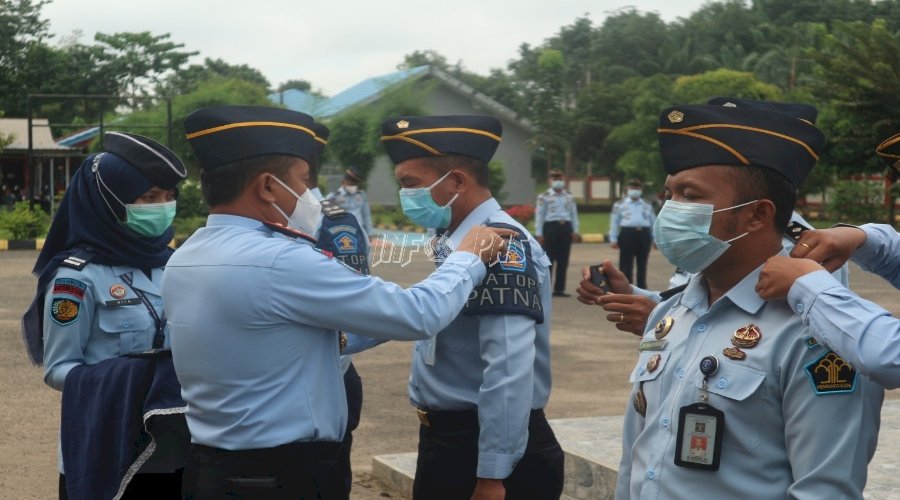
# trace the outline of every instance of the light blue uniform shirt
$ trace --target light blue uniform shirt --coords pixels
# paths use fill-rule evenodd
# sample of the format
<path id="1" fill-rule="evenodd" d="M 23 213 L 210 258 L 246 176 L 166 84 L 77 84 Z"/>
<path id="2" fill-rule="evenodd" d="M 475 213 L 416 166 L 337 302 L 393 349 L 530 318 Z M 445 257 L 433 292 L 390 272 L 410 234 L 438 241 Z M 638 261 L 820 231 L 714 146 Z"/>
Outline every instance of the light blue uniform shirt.
<path id="1" fill-rule="evenodd" d="M 231 450 L 267 448 L 293 442 L 341 441 L 346 425 L 347 409 L 339 359 L 338 329 L 377 338 L 408 340 L 429 338 L 446 326 L 461 308 L 473 286 L 485 276 L 485 267 L 473 253 L 457 252 L 426 280 L 407 289 L 372 276 L 363 276 L 314 249 L 309 241 L 291 238 L 265 228 L 258 220 L 228 215 L 210 215 L 208 222 L 181 246 L 169 261 L 162 289 L 166 300 L 174 363 L 188 407 L 187 419 L 193 443 Z"/>
<path id="2" fill-rule="evenodd" d="M 529 239 L 533 264 L 536 268 L 544 317 L 543 324 L 537 324 L 534 318 L 519 314 L 460 315 L 434 339 L 434 363 L 428 364 L 432 342 L 418 342 L 414 352 L 408 393 L 413 405 L 431 410 L 477 410 L 479 422 L 479 449 L 477 477 L 501 479 L 508 477 L 524 453 L 527 442 L 530 410 L 544 408 L 548 401 L 551 383 L 550 358 L 551 289 L 548 258 L 539 245 L 523 227 L 502 210 L 497 201 L 491 198 L 474 209 L 446 241 L 451 249 L 455 248 L 471 227 L 488 222 L 498 222 L 518 227 Z"/>
<path id="3" fill-rule="evenodd" d="M 862 498 L 869 463 L 875 451 L 884 389 L 857 372 L 851 390 L 820 395 L 808 370 L 816 369 L 829 351 L 822 345 L 808 344 L 809 332 L 784 300 L 764 302 L 755 292 L 761 266 L 742 280 L 709 308 L 706 279 L 693 279 L 684 292 L 659 305 L 652 314 L 643 340 L 655 340 L 654 324 L 667 316 L 675 320 L 662 351 L 642 351 L 631 375 L 632 399 L 641 386 L 646 399 L 646 419 L 628 403 L 623 432 L 623 452 L 617 483 L 616 499 L 773 498 L 845 499 Z M 719 471 L 712 472 L 676 466 L 674 460 L 680 408 L 698 402 L 703 377 L 699 369 L 700 360 L 709 354 L 718 357 L 720 367 L 708 380 L 709 404 L 724 413 L 725 430 Z M 731 346 L 732 333 L 751 323 L 758 326 L 762 336 L 757 346 L 744 349 L 746 359 L 738 361 L 725 357 L 722 350 Z M 655 369 L 648 369 L 648 360 L 658 353 L 661 357 Z"/>
<path id="4" fill-rule="evenodd" d="M 364 191 L 358 188 L 357 193 L 349 194 L 342 185 L 338 190 L 328 195 L 326 199 L 333 201 L 345 210 L 355 216 L 363 229 L 367 235 L 371 235 L 373 230 L 371 212 L 370 206 Z"/>
<path id="5" fill-rule="evenodd" d="M 73 367 L 82 364 L 92 365 L 114 357 L 151 348 L 156 326 L 144 304 L 138 300 L 133 288 L 127 285 L 120 276 L 127 273 L 131 275 L 134 287 L 143 291 L 159 316 L 163 317 L 163 304 L 158 284 L 162 281 L 163 268 L 152 269 L 152 282 L 142 271 L 130 267 L 89 264 L 80 270 L 60 266 L 48 286 L 44 305 L 45 317 L 43 321 L 45 382 L 55 389 L 62 391 L 66 376 Z M 52 318 L 53 302 L 54 298 L 77 302 L 78 312 L 75 320 L 64 325 Z M 77 297 L 79 285 L 65 283 L 67 279 L 84 284 L 83 297 Z M 112 302 L 121 299 L 136 303 L 116 307 Z M 67 292 L 54 292 L 54 290 L 70 290 Z"/>
<path id="6" fill-rule="evenodd" d="M 163 318 L 163 303 L 158 285 L 162 280 L 163 268 L 151 269 L 152 281 L 140 270 L 124 266 L 108 266 L 90 263 L 80 270 L 63 266 L 59 267 L 45 294 L 43 326 L 44 346 L 44 381 L 53 388 L 62 392 L 67 374 L 75 367 L 82 364 L 91 365 L 129 353 L 150 349 L 156 332 L 156 326 L 146 306 L 139 300 L 133 288 L 141 290 L 150 302 L 159 317 Z M 177 454 L 174 445 L 166 441 L 156 443 L 165 449 L 157 453 L 141 467 L 140 472 L 169 472 L 184 465 L 173 465 L 173 453 Z M 61 321 L 54 320 L 53 301 L 68 302 L 65 307 L 77 307 L 77 313 L 73 320 L 60 317 Z M 120 276 L 127 273 L 131 275 L 134 288 L 128 286 Z M 61 446 L 58 451 L 59 472 L 64 473 Z M 168 332 L 166 328 L 165 347 L 169 345 Z M 122 301 L 130 303 L 121 306 Z"/>
<path id="7" fill-rule="evenodd" d="M 573 232 L 579 233 L 579 221 L 575 199 L 573 195 L 565 190 L 557 191 L 551 188 L 538 196 L 537 201 L 537 207 L 535 215 L 535 236 L 543 236 L 543 226 L 545 222 L 560 221 L 569 221 L 572 225 Z"/>
<path id="8" fill-rule="evenodd" d="M 609 233 L 611 243 L 617 243 L 620 230 L 625 227 L 636 228 L 645 228 L 652 229 L 656 216 L 654 211 L 652 205 L 642 198 L 635 200 L 627 197 L 618 201 L 613 205 Z"/>
<path id="9" fill-rule="evenodd" d="M 787 299 L 791 306 L 818 341 L 832 348 L 861 371 L 885 387 L 891 389 L 900 387 L 900 321 L 880 306 L 858 296 L 825 271 L 818 271 L 801 277 L 791 287 Z M 894 286 L 900 288 L 900 236 L 891 226 L 870 224 L 861 227 L 867 234 L 867 242 L 854 253 L 853 260 L 865 269 L 875 272 L 891 282 Z"/>

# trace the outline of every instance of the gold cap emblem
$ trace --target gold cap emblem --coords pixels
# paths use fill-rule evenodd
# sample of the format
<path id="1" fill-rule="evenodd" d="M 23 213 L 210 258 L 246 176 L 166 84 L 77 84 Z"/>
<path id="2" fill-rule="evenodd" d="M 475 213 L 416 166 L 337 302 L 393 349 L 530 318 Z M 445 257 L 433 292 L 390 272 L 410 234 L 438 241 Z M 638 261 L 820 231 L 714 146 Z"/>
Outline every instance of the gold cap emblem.
<path id="1" fill-rule="evenodd" d="M 409 122 L 405 120 L 401 120 L 396 123 L 397 128 L 401 129 L 405 129 L 409 127 Z"/>
<path id="2" fill-rule="evenodd" d="M 684 113 L 676 110 L 674 110 L 668 114 L 667 117 L 671 123 L 678 123 L 682 122 L 684 117 Z"/>
<path id="3" fill-rule="evenodd" d="M 670 317 L 666 317 L 657 323 L 654 330 L 655 336 L 657 340 L 661 339 L 667 335 L 671 329 L 674 323 L 674 319 Z"/>
<path id="4" fill-rule="evenodd" d="M 747 325 L 747 326 L 740 328 L 733 333 L 731 340 L 733 345 L 739 348 L 754 348 L 760 341 L 762 336 L 761 332 L 757 326 L 752 324 Z"/>

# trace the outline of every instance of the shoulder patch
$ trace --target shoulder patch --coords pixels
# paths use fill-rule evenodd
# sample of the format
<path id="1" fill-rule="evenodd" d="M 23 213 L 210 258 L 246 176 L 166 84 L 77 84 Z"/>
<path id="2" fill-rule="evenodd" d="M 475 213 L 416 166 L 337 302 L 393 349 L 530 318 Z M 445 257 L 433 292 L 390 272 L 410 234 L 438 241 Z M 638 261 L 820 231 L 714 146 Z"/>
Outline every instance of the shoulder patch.
<path id="1" fill-rule="evenodd" d="M 77 320 L 81 307 L 81 302 L 72 298 L 60 297 L 54 297 L 51 302 L 50 309 L 50 316 L 55 322 L 63 326 L 69 325 Z"/>
<path id="2" fill-rule="evenodd" d="M 72 296 L 78 299 L 83 299 L 88 284 L 76 279 L 66 278 L 56 278 L 52 290 L 52 295 L 59 295 L 64 294 Z"/>
<path id="3" fill-rule="evenodd" d="M 806 365 L 805 369 L 811 380 L 816 395 L 823 395 L 843 393 L 852 393 L 855 389 L 857 372 L 851 364 L 832 351 L 828 351 L 814 361 Z"/>
<path id="4" fill-rule="evenodd" d="M 482 282 L 473 289 L 462 312 L 467 315 L 502 314 L 519 314 L 532 317 L 538 323 L 543 323 L 544 317 L 539 285 L 536 272 L 533 265 L 528 265 L 531 258 L 530 244 L 526 236 L 515 226 L 499 223 L 488 223 L 489 226 L 515 230 L 518 234 L 509 240 L 507 256 L 488 267 L 486 276 Z"/>

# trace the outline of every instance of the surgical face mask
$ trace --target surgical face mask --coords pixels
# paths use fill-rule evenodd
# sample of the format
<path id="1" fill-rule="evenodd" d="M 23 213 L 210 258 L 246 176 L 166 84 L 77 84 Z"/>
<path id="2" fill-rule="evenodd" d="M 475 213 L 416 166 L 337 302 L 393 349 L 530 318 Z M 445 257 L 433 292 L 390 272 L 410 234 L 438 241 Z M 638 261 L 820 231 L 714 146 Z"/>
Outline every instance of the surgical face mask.
<path id="1" fill-rule="evenodd" d="M 451 219 L 451 205 L 460 194 L 456 193 L 445 206 L 440 206 L 433 200 L 430 191 L 451 173 L 449 171 L 427 188 L 403 188 L 399 191 L 401 207 L 405 215 L 414 223 L 427 228 L 438 229 L 448 227 Z"/>
<path id="2" fill-rule="evenodd" d="M 308 234 L 314 234 L 317 225 L 318 217 L 321 211 L 321 206 L 319 201 L 314 195 L 311 190 L 307 189 L 302 196 L 298 194 L 285 183 L 273 175 L 273 179 L 295 197 L 297 201 L 290 217 L 276 204 L 272 203 L 273 207 L 288 221 L 288 226 L 299 230 Z"/>
<path id="3" fill-rule="evenodd" d="M 176 201 L 173 200 L 168 202 L 144 204 L 125 204 L 126 214 L 126 220 L 123 224 L 136 233 L 142 236 L 150 238 L 161 236 L 172 224 L 176 213 Z"/>
<path id="4" fill-rule="evenodd" d="M 565 183 L 563 180 L 557 179 L 559 180 L 552 180 L 551 185 L 552 189 L 557 190 L 557 191 L 561 190 L 565 187 Z"/>
<path id="5" fill-rule="evenodd" d="M 642 190 L 638 189 L 628 189 L 627 192 L 628 197 L 629 197 L 634 200 L 638 199 L 641 195 L 642 194 Z"/>
<path id="6" fill-rule="evenodd" d="M 352 195 L 356 193 L 358 189 L 358 186 L 354 185 L 346 185 L 345 184 L 344 189 L 347 193 Z"/>
<path id="7" fill-rule="evenodd" d="M 729 248 L 731 243 L 749 233 L 745 233 L 726 241 L 720 240 L 709 234 L 713 213 L 735 209 L 759 201 L 755 200 L 715 211 L 711 204 L 689 203 L 667 200 L 658 215 L 653 228 L 654 241 L 661 253 L 674 265 L 692 273 L 697 273 L 705 269 L 714 262 Z"/>

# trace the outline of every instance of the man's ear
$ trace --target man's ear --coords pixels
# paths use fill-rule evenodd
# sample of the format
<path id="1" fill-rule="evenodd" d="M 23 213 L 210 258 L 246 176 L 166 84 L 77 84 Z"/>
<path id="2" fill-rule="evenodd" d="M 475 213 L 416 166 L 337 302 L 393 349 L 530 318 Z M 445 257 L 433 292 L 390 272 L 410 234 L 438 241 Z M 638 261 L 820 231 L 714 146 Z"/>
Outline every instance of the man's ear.
<path id="1" fill-rule="evenodd" d="M 274 193 L 276 181 L 274 181 L 271 173 L 263 172 L 254 177 L 251 183 L 251 189 L 255 192 L 259 199 L 267 204 L 275 203 L 276 197 Z"/>
<path id="2" fill-rule="evenodd" d="M 466 173 L 461 170 L 451 170 L 449 176 L 449 180 L 455 183 L 454 189 L 454 193 L 464 194 L 467 189 L 472 181 Z"/>
<path id="3" fill-rule="evenodd" d="M 774 222 L 776 210 L 775 204 L 771 200 L 765 199 L 761 199 L 750 207 L 746 232 L 756 232 L 765 229 L 770 226 L 774 226 Z"/>

